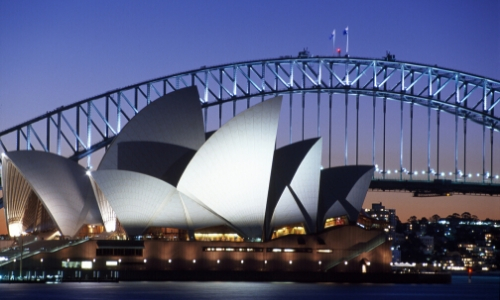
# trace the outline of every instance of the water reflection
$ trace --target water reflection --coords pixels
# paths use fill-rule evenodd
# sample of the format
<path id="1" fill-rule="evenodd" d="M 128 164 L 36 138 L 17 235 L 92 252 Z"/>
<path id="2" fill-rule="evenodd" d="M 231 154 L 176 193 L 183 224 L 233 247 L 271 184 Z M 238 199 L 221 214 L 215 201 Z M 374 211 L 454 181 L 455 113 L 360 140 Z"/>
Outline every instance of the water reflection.
<path id="1" fill-rule="evenodd" d="M 362 297 L 369 299 L 427 299 L 500 299 L 500 278 L 496 276 L 483 277 L 475 276 L 469 284 L 466 276 L 454 276 L 452 284 L 447 285 L 431 284 L 341 284 L 327 283 L 309 284 L 276 282 L 272 283 L 250 282 L 131 282 L 109 283 L 64 283 L 57 285 L 35 284 L 0 284 L 0 299 L 118 299 L 122 300 L 137 299 L 257 299 L 261 300 L 272 299 L 329 299 L 336 297 L 358 299 Z"/>

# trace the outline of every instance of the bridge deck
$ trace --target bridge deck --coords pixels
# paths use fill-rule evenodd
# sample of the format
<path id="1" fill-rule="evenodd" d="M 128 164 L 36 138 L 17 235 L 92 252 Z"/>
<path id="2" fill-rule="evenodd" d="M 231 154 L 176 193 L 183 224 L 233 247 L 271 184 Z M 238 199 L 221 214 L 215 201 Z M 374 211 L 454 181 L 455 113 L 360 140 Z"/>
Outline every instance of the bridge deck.
<path id="1" fill-rule="evenodd" d="M 500 184 L 480 183 L 456 182 L 449 180 L 419 181 L 399 180 L 375 179 L 371 181 L 370 188 L 373 191 L 390 191 L 399 192 L 403 191 L 408 192 L 412 192 L 415 197 L 449 196 L 456 194 L 494 196 L 500 196 Z"/>

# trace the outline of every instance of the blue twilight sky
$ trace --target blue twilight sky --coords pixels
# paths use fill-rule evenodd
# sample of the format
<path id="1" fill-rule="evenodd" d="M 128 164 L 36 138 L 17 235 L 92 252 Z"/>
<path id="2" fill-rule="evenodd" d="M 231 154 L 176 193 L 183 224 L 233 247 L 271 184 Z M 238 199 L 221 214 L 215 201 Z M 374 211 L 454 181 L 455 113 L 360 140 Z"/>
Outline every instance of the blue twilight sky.
<path id="1" fill-rule="evenodd" d="M 381 58 L 388 49 L 400 60 L 436 65 L 500 79 L 500 0 L 466 1 L 462 0 L 376 1 L 302 1 L 298 0 L 250 1 L 129 1 L 52 1 L 0 0 L 0 131 L 62 106 L 114 89 L 157 77 L 206 66 L 296 54 L 307 46 L 313 55 L 330 55 L 333 49 L 329 36 L 334 28 L 337 33 L 336 46 L 345 51 L 345 39 L 341 34 L 344 27 L 349 26 L 349 55 L 359 57 Z M 490 203 L 482 197 L 478 203 L 484 203 L 485 212 L 473 211 L 473 207 L 444 207 L 442 214 L 460 213 L 467 209 L 482 218 L 491 217 L 500 218 L 500 213 L 494 216 L 485 208 L 492 203 L 498 207 L 498 200 Z M 400 211 L 413 206 L 407 202 L 388 202 L 378 196 L 379 201 L 396 205 Z M 429 217 L 434 211 L 427 210 L 416 217 Z M 394 194 L 387 197 L 396 197 L 401 194 Z"/>

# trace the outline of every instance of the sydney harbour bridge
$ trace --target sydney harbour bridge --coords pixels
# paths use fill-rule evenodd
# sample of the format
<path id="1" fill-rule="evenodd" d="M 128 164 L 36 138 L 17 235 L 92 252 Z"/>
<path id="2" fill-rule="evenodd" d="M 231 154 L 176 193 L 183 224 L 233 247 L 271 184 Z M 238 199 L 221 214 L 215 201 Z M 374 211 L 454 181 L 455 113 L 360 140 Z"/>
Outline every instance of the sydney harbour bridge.
<path id="1" fill-rule="evenodd" d="M 286 56 L 275 59 L 257 60 L 207 67 L 157 78 L 114 90 L 53 110 L 21 124 L 0 132 L 0 152 L 23 150 L 47 151 L 70 158 L 89 168 L 97 167 L 103 152 L 129 120 L 143 108 L 159 97 L 173 90 L 194 85 L 198 86 L 206 133 L 215 130 L 235 115 L 255 104 L 277 95 L 284 95 L 277 144 L 277 148 L 306 138 L 323 137 L 323 167 L 359 164 L 376 165 L 376 171 L 370 187 L 374 190 L 401 191 L 412 192 L 414 196 L 438 196 L 455 194 L 500 195 L 500 81 L 437 66 L 398 61 L 392 55 L 379 59 L 344 57 L 313 57 L 303 52 L 297 57 Z"/>

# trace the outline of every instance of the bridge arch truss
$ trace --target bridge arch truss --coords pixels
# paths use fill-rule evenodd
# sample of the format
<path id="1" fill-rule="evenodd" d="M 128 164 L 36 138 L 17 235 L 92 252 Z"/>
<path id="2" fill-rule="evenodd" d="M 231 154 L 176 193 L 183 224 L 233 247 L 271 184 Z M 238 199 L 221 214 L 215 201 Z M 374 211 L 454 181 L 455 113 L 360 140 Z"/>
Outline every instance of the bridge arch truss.
<path id="1" fill-rule="evenodd" d="M 375 164 L 380 179 L 417 180 L 449 179 L 456 181 L 478 180 L 484 183 L 500 183 L 496 174 L 500 172 L 499 145 L 500 117 L 500 81 L 458 71 L 428 65 L 380 59 L 338 57 L 286 57 L 275 59 L 251 61 L 207 67 L 162 77 L 121 88 L 56 109 L 24 123 L 0 132 L 0 150 L 4 152 L 19 150 L 38 150 L 51 152 L 71 158 L 91 168 L 97 161 L 91 157 L 106 147 L 134 115 L 157 98 L 173 90 L 194 85 L 198 87 L 204 114 L 206 131 L 215 130 L 233 116 L 256 103 L 275 95 L 285 95 L 284 102 L 288 104 L 281 126 L 283 134 L 277 144 L 284 144 L 321 135 L 325 141 L 323 165 L 342 164 Z"/>

